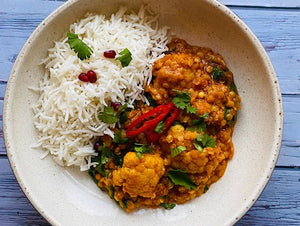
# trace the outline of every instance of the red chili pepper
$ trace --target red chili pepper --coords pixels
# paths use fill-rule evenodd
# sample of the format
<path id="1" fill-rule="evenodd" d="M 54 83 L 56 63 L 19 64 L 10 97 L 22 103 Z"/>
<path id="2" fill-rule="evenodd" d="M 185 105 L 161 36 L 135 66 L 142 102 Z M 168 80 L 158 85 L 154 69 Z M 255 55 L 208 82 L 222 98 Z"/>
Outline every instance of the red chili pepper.
<path id="1" fill-rule="evenodd" d="M 165 129 L 159 134 L 155 132 L 156 124 L 155 126 L 151 126 L 146 132 L 147 136 L 147 139 L 148 143 L 153 143 L 159 140 L 160 137 L 165 133 L 166 133 L 173 122 L 176 118 L 178 114 L 179 110 L 174 105 L 170 112 L 170 117 L 168 117 L 164 123 L 165 125 Z"/>
<path id="2" fill-rule="evenodd" d="M 129 137 L 135 136 L 151 127 L 152 126 L 156 126 L 158 122 L 162 120 L 170 111 L 173 107 L 174 105 L 172 102 L 166 105 L 161 105 L 157 107 L 142 115 L 131 123 L 127 129 L 126 132 Z"/>

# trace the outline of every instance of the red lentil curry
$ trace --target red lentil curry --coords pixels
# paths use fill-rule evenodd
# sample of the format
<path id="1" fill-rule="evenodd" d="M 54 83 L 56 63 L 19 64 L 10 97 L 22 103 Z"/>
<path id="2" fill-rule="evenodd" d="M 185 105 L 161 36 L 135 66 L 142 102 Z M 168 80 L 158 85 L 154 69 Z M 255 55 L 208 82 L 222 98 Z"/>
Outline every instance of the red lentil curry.
<path id="1" fill-rule="evenodd" d="M 129 109 L 116 103 L 111 105 L 119 119 L 119 128 L 114 129 L 115 135 L 114 139 L 106 135 L 100 138 L 95 144 L 95 148 L 100 154 L 92 160 L 99 163 L 88 171 L 99 187 L 104 191 L 122 207 L 129 212 L 142 206 L 154 208 L 161 207 L 172 209 L 177 204 L 184 203 L 206 192 L 208 188 L 222 177 L 226 169 L 227 163 L 233 156 L 234 148 L 232 141 L 232 136 L 237 112 L 240 108 L 240 98 L 233 80 L 233 74 L 227 67 L 222 56 L 207 48 L 191 46 L 183 40 L 175 39 L 168 44 L 169 50 L 163 58 L 155 62 L 153 68 L 153 79 L 150 85 L 145 86 L 145 94 L 151 105 L 138 101 L 134 109 Z M 102 118 L 105 112 L 101 112 L 98 118 Z"/>

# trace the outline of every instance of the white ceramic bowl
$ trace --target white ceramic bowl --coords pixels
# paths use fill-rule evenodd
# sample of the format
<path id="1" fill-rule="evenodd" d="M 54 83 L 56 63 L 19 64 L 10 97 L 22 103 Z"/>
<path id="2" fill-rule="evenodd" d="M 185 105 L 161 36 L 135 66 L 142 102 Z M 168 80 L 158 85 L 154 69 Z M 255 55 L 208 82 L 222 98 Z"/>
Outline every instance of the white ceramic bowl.
<path id="1" fill-rule="evenodd" d="M 5 140 L 7 154 L 16 177 L 22 189 L 32 204 L 50 224 L 61 225 L 162 225 L 168 224 L 177 225 L 228 225 L 233 224 L 242 217 L 258 198 L 270 178 L 278 156 L 281 142 L 283 120 L 281 96 L 277 79 L 271 63 L 264 49 L 259 41 L 247 26 L 231 11 L 217 1 L 207 0 L 175 0 L 171 1 L 163 0 L 128 1 L 122 0 L 69 0 L 44 20 L 32 34 L 21 51 L 12 70 L 5 95 L 3 119 Z M 236 84 L 242 100 L 242 109 L 239 113 L 233 139 L 235 147 L 235 153 L 233 158 L 229 163 L 225 174 L 217 183 L 213 184 L 206 194 L 183 205 L 179 205 L 172 211 L 144 209 L 128 214 L 119 208 L 115 204 L 107 195 L 100 191 L 87 174 L 76 169 L 60 167 L 49 157 L 44 160 L 40 160 L 41 151 L 34 150 L 29 147 L 37 141 L 33 120 L 32 105 L 38 100 L 38 95 L 30 91 L 28 87 L 37 87 L 40 80 L 44 73 L 44 69 L 40 64 L 41 60 L 47 56 L 47 49 L 53 46 L 53 42 L 60 39 L 68 30 L 69 25 L 79 18 L 83 17 L 86 12 L 95 12 L 109 15 L 117 10 L 121 4 L 137 10 L 142 3 L 148 3 L 154 10 L 160 14 L 160 24 L 171 27 L 171 33 L 195 45 L 209 47 L 223 55 L 228 66 L 234 74 Z"/>

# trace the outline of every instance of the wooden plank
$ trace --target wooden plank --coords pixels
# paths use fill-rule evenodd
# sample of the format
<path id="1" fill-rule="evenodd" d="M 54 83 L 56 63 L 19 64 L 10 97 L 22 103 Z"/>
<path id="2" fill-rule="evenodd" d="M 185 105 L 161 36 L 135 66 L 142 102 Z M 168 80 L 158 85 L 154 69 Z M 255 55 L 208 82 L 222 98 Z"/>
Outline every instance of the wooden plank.
<path id="1" fill-rule="evenodd" d="M 300 113 L 300 95 L 283 95 L 284 119 L 284 125 L 282 145 L 281 150 L 277 164 L 277 166 L 300 166 L 300 135 L 299 131 Z"/>
<path id="2" fill-rule="evenodd" d="M 276 71 L 280 83 L 282 94 L 300 94 L 300 76 L 299 72 L 300 64 L 300 22 L 300 15 L 299 11 L 290 10 L 248 9 L 234 8 L 233 11 L 244 20 L 257 36 L 264 46 L 267 51 Z"/>
<path id="3" fill-rule="evenodd" d="M 279 168 L 274 171 L 269 183 L 260 198 L 246 215 L 239 221 L 238 225 L 266 225 L 266 220 L 269 225 L 295 225 L 300 222 L 300 197 L 298 189 L 300 185 L 300 170 L 298 169 L 288 170 Z M 34 224 L 39 225 L 47 225 L 47 223 L 29 203 L 27 199 L 21 191 L 16 181 L 6 158 L 0 158 L 0 209 L 0 221 L 2 225 L 12 224 L 25 225 L 30 225 Z"/>
<path id="4" fill-rule="evenodd" d="M 239 221 L 237 225 L 300 225 L 300 195 L 299 191 L 300 183 L 300 169 L 280 169 L 276 168 L 271 178 L 269 183 L 263 192 L 260 198 L 246 215 Z"/>
<path id="5" fill-rule="evenodd" d="M 287 166 L 292 167 L 296 166 L 300 167 L 300 135 L 299 131 L 300 113 L 300 95 L 283 95 L 284 117 L 284 127 L 282 145 L 281 150 L 277 164 L 277 166 Z M 0 116 L 0 155 L 6 155 L 3 137 L 2 126 L 2 116 Z M 2 107 L 3 101 L 0 100 L 0 109 L 2 112 Z M 0 91 L 1 94 L 1 88 Z"/>
<path id="6" fill-rule="evenodd" d="M 300 22 L 299 13 L 274 10 L 260 10 L 238 9 L 234 8 L 235 12 L 245 20 L 258 36 L 267 50 L 273 62 L 278 75 L 283 93 L 292 94 L 300 94 L 300 85 L 299 74 L 295 73 L 300 66 L 300 42 L 299 38 L 300 34 Z M 7 78 L 10 70 L 19 50 L 27 38 L 41 20 L 63 2 L 52 2 L 48 4 L 39 0 L 26 0 L 27 4 L 19 4 L 21 1 L 14 1 L 9 1 L 7 6 L 0 10 L 0 26 L 0 39 L 1 43 L 7 43 L 4 53 L 0 55 L 0 66 L 3 72 L 0 76 L 0 100 L 3 100 Z M 281 152 L 278 162 L 279 166 L 300 166 L 299 147 L 299 136 L 297 136 L 297 122 L 299 122 L 299 112 L 292 112 L 293 109 L 299 109 L 299 100 L 298 96 L 290 102 L 291 97 L 287 96 L 282 100 L 285 106 L 285 127 Z M 1 122 L 0 137 L 0 154 L 5 155 L 5 151 L 3 139 L 2 126 Z M 288 35 L 285 31 L 292 33 Z M 40 9 L 35 11 L 36 7 Z"/>
<path id="7" fill-rule="evenodd" d="M 255 7 L 282 8 L 299 8 L 300 6 L 300 1 L 298 0 L 286 0 L 282 1 L 276 0 L 265 0 L 261 1 L 257 0 L 246 0 L 248 1 L 242 0 L 220 0 L 222 3 L 230 7 L 234 6 L 237 7 Z"/>
<path id="8" fill-rule="evenodd" d="M 292 10 L 262 9 L 250 9 L 232 8 L 253 30 L 260 40 L 266 49 L 273 63 L 279 79 L 283 94 L 300 94 L 300 83 L 298 69 L 300 66 L 300 15 L 299 11 Z M 50 1 L 46 3 L 41 0 L 26 0 L 27 4 L 18 4 L 20 0 L 13 1 L 8 1 L 8 6 L 0 9 L 0 43 L 5 43 L 5 47 L 0 57 L 0 67 L 3 71 L 0 75 L 0 81 L 7 81 L 12 66 L 18 53 L 28 37 L 38 24 L 51 12 L 63 2 Z"/>

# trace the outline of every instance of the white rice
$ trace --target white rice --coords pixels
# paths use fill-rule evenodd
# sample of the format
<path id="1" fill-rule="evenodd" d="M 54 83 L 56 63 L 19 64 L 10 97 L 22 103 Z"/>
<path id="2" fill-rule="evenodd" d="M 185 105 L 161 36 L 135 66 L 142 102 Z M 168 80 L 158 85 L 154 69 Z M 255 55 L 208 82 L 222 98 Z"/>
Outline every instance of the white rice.
<path id="1" fill-rule="evenodd" d="M 34 108 L 35 126 L 39 134 L 38 144 L 44 149 L 46 153 L 50 153 L 59 164 L 69 166 L 73 165 L 80 166 L 80 170 L 88 170 L 91 165 L 91 156 L 96 154 L 92 147 L 95 137 L 107 134 L 113 137 L 114 133 L 110 130 L 116 125 L 109 125 L 100 121 L 97 116 L 110 102 L 128 103 L 130 107 L 135 100 L 145 100 L 143 93 L 143 86 L 151 81 L 152 63 L 163 55 L 162 53 L 167 50 L 167 28 L 158 28 L 158 17 L 142 7 L 138 13 L 125 14 L 126 9 L 122 8 L 108 20 L 104 15 L 94 15 L 90 14 L 70 26 L 70 32 L 78 34 L 80 39 L 84 41 L 94 52 L 89 59 L 81 61 L 70 47 L 65 36 L 60 42 L 55 42 L 55 46 L 49 50 L 48 56 L 43 62 L 46 69 L 46 73 L 40 83 L 40 97 Z M 118 60 L 103 57 L 103 52 L 107 50 L 114 50 L 118 53 L 127 47 L 132 54 L 132 60 L 128 66 L 123 68 Z M 96 83 L 84 83 L 77 78 L 79 74 L 90 70 L 95 71 L 98 79 Z"/>

